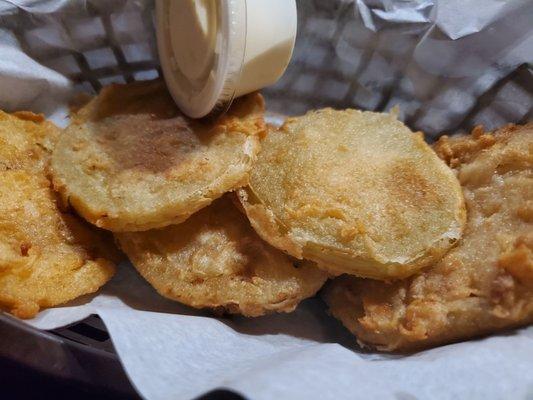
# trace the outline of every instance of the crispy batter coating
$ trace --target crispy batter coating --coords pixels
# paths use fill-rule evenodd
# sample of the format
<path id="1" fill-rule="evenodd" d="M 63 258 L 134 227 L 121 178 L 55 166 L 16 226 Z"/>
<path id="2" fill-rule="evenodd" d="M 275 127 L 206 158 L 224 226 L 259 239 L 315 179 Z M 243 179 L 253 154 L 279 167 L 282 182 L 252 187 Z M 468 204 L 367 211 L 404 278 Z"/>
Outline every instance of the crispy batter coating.
<path id="1" fill-rule="evenodd" d="M 252 228 L 244 215 L 238 211 L 228 196 L 224 196 L 200 211 L 181 224 L 145 232 L 119 233 L 114 234 L 120 245 L 140 273 L 163 296 L 196 308 L 207 308 L 250 316 L 259 316 L 269 312 L 292 312 L 300 301 L 315 294 L 324 283 L 328 275 L 310 262 L 297 262 L 261 240 Z"/>
<path id="2" fill-rule="evenodd" d="M 258 93 L 236 101 L 226 116 L 215 122 L 196 121 L 185 118 L 178 111 L 163 82 L 151 81 L 122 85 L 112 85 L 103 89 L 99 95 L 73 115 L 73 122 L 61 137 L 52 157 L 52 169 L 55 187 L 72 206 L 88 221 L 100 227 L 114 231 L 139 231 L 162 227 L 181 222 L 226 192 L 246 184 L 249 171 L 259 149 L 259 137 L 264 129 L 264 101 Z"/>
<path id="3" fill-rule="evenodd" d="M 11 114 L 6 113 L 0 110 L 0 171 L 15 169 L 21 169 L 32 170 L 37 172 L 44 171 L 48 164 L 50 156 L 53 146 L 59 135 L 59 131 L 57 127 L 50 122 L 46 121 L 43 116 L 24 111 Z"/>
<path id="4" fill-rule="evenodd" d="M 461 235 L 465 221 L 464 201 L 458 181 L 451 170 L 435 154 L 419 134 L 414 134 L 392 115 L 352 110 L 340 111 L 325 109 L 311 112 L 302 117 L 289 119 L 279 131 L 272 131 L 263 142 L 263 148 L 251 173 L 249 186 L 239 191 L 239 195 L 253 226 L 264 240 L 298 258 L 306 258 L 317 262 L 320 267 L 337 274 L 344 273 L 379 279 L 405 277 L 440 258 Z"/>
<path id="5" fill-rule="evenodd" d="M 105 238 L 102 234 L 73 215 L 60 211 L 46 173 L 51 150 L 59 130 L 40 116 L 29 113 L 18 113 L 11 115 L 0 113 L 0 306 L 21 318 L 31 318 L 42 308 L 53 306 L 95 291 L 112 277 L 114 270 L 114 261 L 118 261 L 119 256 L 111 237 Z"/>
<path id="6" fill-rule="evenodd" d="M 533 123 L 523 127 L 510 126 L 488 135 L 478 128 L 468 137 L 442 137 L 435 147 L 439 155 L 456 168 L 466 198 L 468 218 L 465 234 L 459 243 L 436 264 L 416 275 L 402 281 L 388 283 L 345 277 L 338 278 L 325 290 L 325 298 L 334 316 L 341 320 L 346 327 L 356 335 L 360 343 L 386 351 L 416 349 L 455 341 L 533 322 Z"/>

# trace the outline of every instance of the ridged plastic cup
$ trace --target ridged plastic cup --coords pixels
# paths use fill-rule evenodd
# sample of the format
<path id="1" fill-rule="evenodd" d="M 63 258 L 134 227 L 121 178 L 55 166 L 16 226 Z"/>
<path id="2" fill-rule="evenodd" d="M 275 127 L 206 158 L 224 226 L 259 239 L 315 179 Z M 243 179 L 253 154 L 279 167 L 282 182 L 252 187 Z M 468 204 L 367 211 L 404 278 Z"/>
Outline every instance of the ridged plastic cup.
<path id="1" fill-rule="evenodd" d="M 198 118 L 222 112 L 228 108 L 234 98 L 260 89 L 275 83 L 283 74 L 291 58 L 297 30 L 297 16 L 295 0 L 156 0 L 156 21 L 159 56 L 166 83 L 171 94 L 182 112 L 193 118 Z"/>

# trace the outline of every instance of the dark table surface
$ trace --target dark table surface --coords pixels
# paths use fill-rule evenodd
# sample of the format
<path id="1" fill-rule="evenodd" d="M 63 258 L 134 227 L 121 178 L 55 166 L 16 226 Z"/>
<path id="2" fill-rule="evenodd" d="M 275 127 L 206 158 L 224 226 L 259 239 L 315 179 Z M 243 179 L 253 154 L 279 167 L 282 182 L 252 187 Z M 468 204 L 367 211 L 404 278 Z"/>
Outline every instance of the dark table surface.
<path id="1" fill-rule="evenodd" d="M 140 397 L 133 395 L 125 395 L 113 393 L 105 393 L 97 388 L 82 384 L 77 383 L 75 384 L 43 373 L 14 362 L 5 358 L 0 358 L 0 362 L 1 390 L 0 397 L 4 399 L 30 399 L 34 400 L 47 399 L 74 399 L 78 400 L 93 399 L 106 400 L 110 399 L 125 400 L 139 400 Z"/>
<path id="2" fill-rule="evenodd" d="M 133 394 L 129 395 L 107 392 L 95 387 L 80 383 L 74 383 L 54 377 L 32 369 L 8 359 L 0 357 L 0 398 L 8 400 L 31 400 L 58 400 L 62 399 L 77 400 L 92 400 L 96 399 L 101 400 L 141 400 L 139 396 Z M 207 394 L 196 400 L 245 400 L 240 396 L 226 391 L 218 390 Z"/>

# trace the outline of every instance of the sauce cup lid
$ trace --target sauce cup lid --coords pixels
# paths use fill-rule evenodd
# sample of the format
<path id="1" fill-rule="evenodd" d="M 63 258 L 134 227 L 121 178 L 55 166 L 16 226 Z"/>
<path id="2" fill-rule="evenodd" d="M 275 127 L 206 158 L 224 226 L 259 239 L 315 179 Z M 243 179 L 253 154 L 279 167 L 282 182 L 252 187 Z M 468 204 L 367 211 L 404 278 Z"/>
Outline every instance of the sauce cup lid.
<path id="1" fill-rule="evenodd" d="M 234 98 L 260 89 L 274 83 L 281 77 L 289 62 L 293 51 L 296 34 L 297 18 L 295 0 L 156 0 L 156 25 L 159 56 L 164 76 L 170 93 L 182 111 L 193 119 L 225 112 Z"/>

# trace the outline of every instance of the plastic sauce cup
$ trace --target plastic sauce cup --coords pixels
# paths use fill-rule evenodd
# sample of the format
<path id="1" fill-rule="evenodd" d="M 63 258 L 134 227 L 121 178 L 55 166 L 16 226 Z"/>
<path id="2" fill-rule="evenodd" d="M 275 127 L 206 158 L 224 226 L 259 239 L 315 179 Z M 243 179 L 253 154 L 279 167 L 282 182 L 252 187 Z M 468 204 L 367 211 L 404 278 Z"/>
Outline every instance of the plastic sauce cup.
<path id="1" fill-rule="evenodd" d="M 170 93 L 182 111 L 190 117 L 197 118 L 226 111 L 234 98 L 260 89 L 276 82 L 283 74 L 290 60 L 294 46 L 297 26 L 296 0 L 156 0 L 156 21 L 159 56 L 164 76 Z"/>

